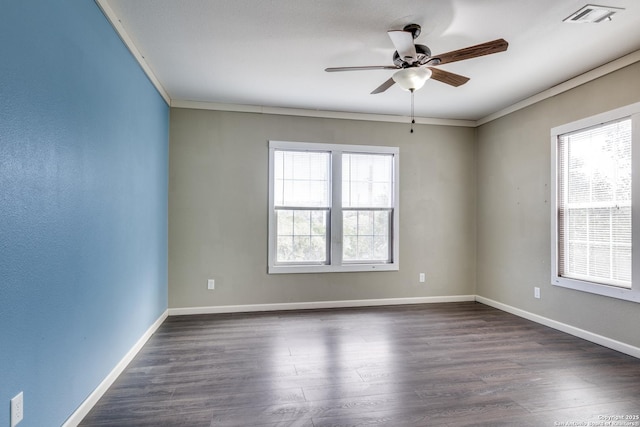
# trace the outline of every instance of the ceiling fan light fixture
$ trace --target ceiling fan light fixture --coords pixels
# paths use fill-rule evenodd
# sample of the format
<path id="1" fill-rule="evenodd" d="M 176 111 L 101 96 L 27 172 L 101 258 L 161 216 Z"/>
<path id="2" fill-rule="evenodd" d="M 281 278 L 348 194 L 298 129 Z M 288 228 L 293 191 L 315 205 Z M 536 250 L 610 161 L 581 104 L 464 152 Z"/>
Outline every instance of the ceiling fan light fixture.
<path id="1" fill-rule="evenodd" d="M 402 69 L 393 74 L 392 79 L 403 89 L 409 91 L 414 91 L 420 89 L 431 76 L 432 72 L 429 68 L 421 67 L 411 67 Z"/>

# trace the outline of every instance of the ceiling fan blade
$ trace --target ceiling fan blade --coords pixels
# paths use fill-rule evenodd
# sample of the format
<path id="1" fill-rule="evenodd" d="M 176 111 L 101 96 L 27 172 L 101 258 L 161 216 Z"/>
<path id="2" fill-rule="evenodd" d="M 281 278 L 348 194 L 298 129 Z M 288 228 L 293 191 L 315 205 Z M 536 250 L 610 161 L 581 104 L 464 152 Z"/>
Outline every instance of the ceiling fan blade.
<path id="1" fill-rule="evenodd" d="M 394 66 L 354 66 L 352 67 L 336 67 L 326 68 L 325 71 L 328 72 L 354 71 L 371 70 L 375 70 L 390 69 L 395 70 L 400 67 Z"/>
<path id="2" fill-rule="evenodd" d="M 401 59 L 410 64 L 416 61 L 417 57 L 413 36 L 411 32 L 399 30 L 389 30 L 388 34 Z"/>
<path id="3" fill-rule="evenodd" d="M 503 39 L 498 39 L 493 41 L 492 41 L 450 52 L 445 53 L 438 55 L 432 55 L 431 59 L 438 59 L 440 62 L 433 62 L 434 65 L 443 64 L 464 60 L 500 52 L 508 50 L 508 42 Z"/>
<path id="4" fill-rule="evenodd" d="M 381 93 L 385 91 L 392 86 L 396 82 L 392 79 L 394 78 L 390 78 L 382 84 L 371 92 L 371 94 L 376 94 Z"/>
<path id="5" fill-rule="evenodd" d="M 462 85 L 469 81 L 469 78 L 464 76 L 460 75 L 447 71 L 432 67 L 427 67 L 432 71 L 431 79 L 439 81 L 443 83 L 448 84 L 452 86 L 457 87 Z"/>

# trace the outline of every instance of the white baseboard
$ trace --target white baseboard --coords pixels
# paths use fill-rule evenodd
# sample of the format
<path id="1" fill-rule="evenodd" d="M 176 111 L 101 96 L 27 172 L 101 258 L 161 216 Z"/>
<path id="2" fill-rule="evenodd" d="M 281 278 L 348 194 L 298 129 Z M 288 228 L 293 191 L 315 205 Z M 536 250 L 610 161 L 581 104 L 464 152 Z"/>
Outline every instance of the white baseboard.
<path id="1" fill-rule="evenodd" d="M 76 427 L 83 419 L 114 382 L 127 366 L 134 358 L 148 340 L 164 321 L 168 316 L 168 310 L 165 310 L 161 316 L 157 319 L 105 378 L 98 386 L 82 403 L 65 422 L 61 427 Z"/>
<path id="2" fill-rule="evenodd" d="M 480 296 L 476 296 L 476 301 L 495 308 L 552 328 L 620 352 L 624 353 L 633 357 L 640 358 L 640 348 L 588 331 L 560 322 L 538 315 Z"/>
<path id="3" fill-rule="evenodd" d="M 372 306 L 417 304 L 456 302 L 464 302 L 475 301 L 475 295 L 457 295 L 453 296 L 418 297 L 398 298 L 376 299 L 332 301 L 304 302 L 265 304 L 237 305 L 199 307 L 169 308 L 169 316 L 182 315 L 209 314 L 250 312 L 291 310 L 332 308 L 363 307 Z"/>

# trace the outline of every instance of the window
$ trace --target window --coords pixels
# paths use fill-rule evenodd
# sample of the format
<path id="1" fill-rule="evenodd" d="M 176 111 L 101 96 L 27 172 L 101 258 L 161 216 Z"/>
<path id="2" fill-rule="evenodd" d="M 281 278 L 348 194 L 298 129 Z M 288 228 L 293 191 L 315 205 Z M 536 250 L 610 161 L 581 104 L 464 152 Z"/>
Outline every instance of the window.
<path id="1" fill-rule="evenodd" d="M 363 146 L 269 141 L 269 273 L 307 273 L 312 272 L 398 270 L 398 173 L 399 151 L 397 147 Z"/>
<path id="2" fill-rule="evenodd" d="M 632 185 L 634 157 L 639 154 L 635 147 L 640 139 L 634 130 L 640 122 L 640 103 L 552 129 L 552 180 L 554 187 L 552 206 L 552 284 L 602 295 L 640 302 L 640 286 L 633 286 L 634 269 L 634 258 L 640 259 L 632 249 L 640 234 L 634 227 L 632 204 L 640 202 Z"/>

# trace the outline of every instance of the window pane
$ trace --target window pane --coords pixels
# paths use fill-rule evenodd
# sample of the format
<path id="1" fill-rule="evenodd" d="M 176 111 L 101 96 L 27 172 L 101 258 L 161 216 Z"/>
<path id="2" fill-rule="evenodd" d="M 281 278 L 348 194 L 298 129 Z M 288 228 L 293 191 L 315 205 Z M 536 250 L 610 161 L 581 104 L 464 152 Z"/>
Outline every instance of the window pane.
<path id="1" fill-rule="evenodd" d="M 610 248 L 605 245 L 592 244 L 589 248 L 589 258 L 590 262 L 589 267 L 589 274 L 595 278 L 606 278 L 610 276 L 611 265 Z"/>
<path id="2" fill-rule="evenodd" d="M 631 119 L 623 120 L 560 136 L 558 148 L 559 265 L 559 272 L 561 276 L 629 288 L 631 281 Z"/>
<path id="3" fill-rule="evenodd" d="M 373 223 L 374 229 L 373 234 L 377 236 L 385 236 L 388 238 L 390 235 L 390 216 L 388 211 L 386 212 L 377 212 L 374 216 L 374 225 Z"/>
<path id="4" fill-rule="evenodd" d="M 343 212 L 343 260 L 346 262 L 361 262 L 365 261 L 390 262 L 391 258 L 390 253 L 390 242 L 391 238 L 389 230 L 390 217 L 391 213 L 390 210 L 348 210 Z"/>
<path id="5" fill-rule="evenodd" d="M 374 212 L 370 211 L 357 211 L 358 233 L 360 235 L 373 235 L 373 222 Z"/>
<path id="6" fill-rule="evenodd" d="M 311 236 L 311 211 L 293 211 L 293 216 L 294 230 L 293 234 L 296 236 Z"/>
<path id="7" fill-rule="evenodd" d="M 288 211 L 278 210 L 277 213 L 277 224 L 278 236 L 294 236 L 294 220 L 293 211 Z"/>
<path id="8" fill-rule="evenodd" d="M 570 209 L 566 211 L 567 219 L 567 238 L 571 241 L 586 241 L 588 232 L 587 221 L 588 217 L 587 213 L 587 209 L 579 209 Z"/>
<path id="9" fill-rule="evenodd" d="M 567 263 L 566 267 L 568 272 L 569 271 L 575 275 L 582 275 L 586 276 L 588 273 L 588 266 L 587 262 L 588 258 L 587 253 L 587 246 L 585 243 L 571 242 L 566 246 L 568 246 Z"/>
<path id="10" fill-rule="evenodd" d="M 359 235 L 357 243 L 357 260 L 369 260 L 373 259 L 373 236 L 367 235 Z"/>
<path id="11" fill-rule="evenodd" d="M 615 246 L 612 248 L 614 257 L 612 259 L 613 265 L 614 279 L 619 280 L 625 282 L 631 282 L 631 269 L 629 268 L 631 265 L 631 258 L 632 254 L 630 245 L 626 245 L 622 246 Z"/>
<path id="12" fill-rule="evenodd" d="M 274 202 L 276 206 L 303 207 L 330 207 L 330 153 L 324 152 L 276 151 L 274 153 Z"/>
<path id="13" fill-rule="evenodd" d="M 375 236 L 373 240 L 373 259 L 385 260 L 389 258 L 389 239 L 385 236 Z"/>
<path id="14" fill-rule="evenodd" d="M 352 261 L 357 259 L 357 235 L 349 235 L 343 237 L 343 261 Z"/>
<path id="15" fill-rule="evenodd" d="M 327 263 L 327 226 L 328 210 L 293 210 L 277 209 L 275 212 L 277 217 L 276 262 L 281 263 Z"/>
<path id="16" fill-rule="evenodd" d="M 342 157 L 342 195 L 343 207 L 392 207 L 393 201 L 393 155 L 355 154 L 344 153 Z"/>

